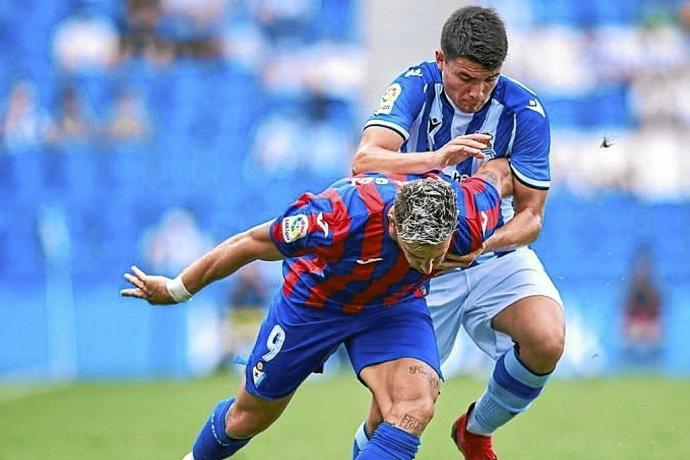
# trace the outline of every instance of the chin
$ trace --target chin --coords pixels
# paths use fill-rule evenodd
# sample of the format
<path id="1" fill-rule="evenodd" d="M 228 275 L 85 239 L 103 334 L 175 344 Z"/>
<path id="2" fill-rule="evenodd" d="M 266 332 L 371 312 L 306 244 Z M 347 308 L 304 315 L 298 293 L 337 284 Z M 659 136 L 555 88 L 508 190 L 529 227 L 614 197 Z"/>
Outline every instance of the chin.
<path id="1" fill-rule="evenodd" d="M 480 110 L 481 109 L 481 105 L 476 104 L 472 105 L 468 105 L 462 104 L 464 105 L 458 105 L 458 106 L 463 112 L 468 113 L 474 113 Z"/>

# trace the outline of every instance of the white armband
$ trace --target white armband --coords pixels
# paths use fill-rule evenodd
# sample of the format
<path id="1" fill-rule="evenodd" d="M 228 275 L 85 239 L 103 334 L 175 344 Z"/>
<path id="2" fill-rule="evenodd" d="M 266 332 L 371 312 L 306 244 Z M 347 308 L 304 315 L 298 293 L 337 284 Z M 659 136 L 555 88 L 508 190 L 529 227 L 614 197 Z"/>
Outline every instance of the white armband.
<path id="1" fill-rule="evenodd" d="M 168 281 L 166 285 L 167 290 L 172 299 L 177 303 L 182 303 L 187 301 L 191 299 L 193 295 L 187 290 L 182 280 L 181 275 L 178 275 L 177 277 Z"/>

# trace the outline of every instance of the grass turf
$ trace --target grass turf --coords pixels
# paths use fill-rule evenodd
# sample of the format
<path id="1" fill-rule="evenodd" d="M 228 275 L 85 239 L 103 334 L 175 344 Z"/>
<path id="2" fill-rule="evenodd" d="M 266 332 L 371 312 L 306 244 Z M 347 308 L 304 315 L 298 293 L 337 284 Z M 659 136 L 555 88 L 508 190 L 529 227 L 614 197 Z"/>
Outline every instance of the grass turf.
<path id="1" fill-rule="evenodd" d="M 217 400 L 235 392 L 236 378 L 214 377 L 200 380 L 133 383 L 97 383 L 58 387 L 23 393 L 15 387 L 0 387 L 0 460 L 80 459 L 118 460 L 127 459 L 178 459 L 187 452 L 204 418 Z M 581 381 L 553 381 L 530 411 L 499 431 L 494 443 L 502 459 L 515 460 L 603 460 L 690 459 L 690 382 L 639 377 Z M 333 379 L 306 383 L 299 391 L 281 419 L 234 457 L 242 460 L 268 460 L 349 459 L 354 430 L 367 411 L 369 400 L 366 390 L 349 375 Z M 448 436 L 452 420 L 483 390 L 483 382 L 466 379 L 455 379 L 445 383 L 434 419 L 423 436 L 419 459 L 428 460 L 460 458 Z"/>

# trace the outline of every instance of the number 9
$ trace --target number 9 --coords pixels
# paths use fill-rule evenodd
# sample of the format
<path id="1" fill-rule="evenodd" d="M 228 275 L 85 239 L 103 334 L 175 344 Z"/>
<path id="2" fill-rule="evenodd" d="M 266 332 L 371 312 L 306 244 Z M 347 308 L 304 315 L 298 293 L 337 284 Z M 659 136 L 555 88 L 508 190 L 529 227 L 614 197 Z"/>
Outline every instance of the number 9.
<path id="1" fill-rule="evenodd" d="M 262 356 L 263 361 L 269 361 L 273 359 L 281 350 L 285 340 L 285 332 L 280 325 L 276 324 L 272 329 L 268 336 L 267 340 L 266 345 L 269 351 Z"/>

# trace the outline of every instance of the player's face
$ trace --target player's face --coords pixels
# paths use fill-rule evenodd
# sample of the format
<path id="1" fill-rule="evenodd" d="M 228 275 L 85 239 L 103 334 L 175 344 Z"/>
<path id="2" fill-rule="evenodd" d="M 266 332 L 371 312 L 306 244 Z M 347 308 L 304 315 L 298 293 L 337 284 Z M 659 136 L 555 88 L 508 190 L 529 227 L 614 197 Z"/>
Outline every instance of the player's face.
<path id="1" fill-rule="evenodd" d="M 399 245 L 411 268 L 425 274 L 430 274 L 436 269 L 438 269 L 443 260 L 451 242 L 451 237 L 448 237 L 447 240 L 437 245 L 427 245 L 421 246 L 408 244 L 403 241 L 399 241 Z"/>
<path id="2" fill-rule="evenodd" d="M 448 61 L 440 50 L 436 50 L 436 60 L 442 74 L 444 92 L 455 106 L 465 113 L 473 113 L 479 111 L 489 99 L 498 79 L 500 69 L 489 71 L 479 64 L 464 58 L 458 58 Z"/>

